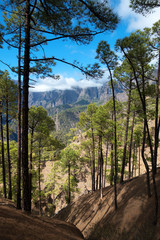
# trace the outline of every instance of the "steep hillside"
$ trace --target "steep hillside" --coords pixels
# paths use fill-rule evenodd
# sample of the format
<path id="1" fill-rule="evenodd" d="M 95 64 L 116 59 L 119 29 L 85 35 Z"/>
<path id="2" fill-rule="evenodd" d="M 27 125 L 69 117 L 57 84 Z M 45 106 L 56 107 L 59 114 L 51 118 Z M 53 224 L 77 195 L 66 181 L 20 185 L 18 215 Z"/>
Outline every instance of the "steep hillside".
<path id="1" fill-rule="evenodd" d="M 59 220 L 39 217 L 36 217 L 22 213 L 22 211 L 18 210 L 16 210 L 12 202 L 2 199 L 0 199 L 0 239 L 3 240 L 80 240 L 84 239 L 82 235 L 78 229 L 71 224 Z"/>
<path id="2" fill-rule="evenodd" d="M 98 191 L 84 195 L 78 199 L 78 200 L 59 212 L 56 217 L 62 220 L 62 219 L 74 224 L 81 230 L 86 239 L 93 240 L 160 240 L 160 211 L 158 217 L 158 222 L 157 226 L 154 226 L 154 208 L 153 185 L 152 188 L 152 196 L 149 200 L 147 195 L 146 180 L 146 175 L 143 175 L 130 181 L 126 181 L 123 185 L 118 184 L 117 188 L 118 192 L 118 209 L 119 210 L 115 211 L 114 206 L 114 188 L 110 186 L 104 189 L 103 194 L 103 199 L 100 199 L 100 192 Z M 158 173 L 156 177 L 157 182 L 157 186 L 160 186 L 160 169 L 158 169 Z M 160 188 L 158 187 L 158 193 L 160 197 Z M 160 206 L 160 199 L 159 204 Z"/>

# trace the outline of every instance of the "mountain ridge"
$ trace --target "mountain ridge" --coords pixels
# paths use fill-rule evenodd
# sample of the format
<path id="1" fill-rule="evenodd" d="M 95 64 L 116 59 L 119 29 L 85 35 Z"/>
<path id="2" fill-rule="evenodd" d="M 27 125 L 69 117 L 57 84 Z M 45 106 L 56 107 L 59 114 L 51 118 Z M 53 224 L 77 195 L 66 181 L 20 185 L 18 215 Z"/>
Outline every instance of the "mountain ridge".
<path id="1" fill-rule="evenodd" d="M 40 106 L 44 107 L 47 111 L 49 116 L 53 117 L 56 127 L 56 131 L 59 132 L 63 139 L 65 133 L 69 132 L 70 128 L 75 128 L 78 121 L 79 121 L 79 117 L 80 113 L 85 111 L 88 105 L 92 102 L 98 105 L 102 105 L 108 101 L 112 96 L 112 91 L 108 83 L 104 83 L 101 87 L 89 87 L 85 88 L 75 87 L 71 89 L 61 90 L 55 90 L 44 92 L 29 92 L 29 106 L 36 106 L 36 107 Z M 127 95 L 121 86 L 115 88 L 115 94 L 117 99 L 123 102 L 127 100 Z"/>
<path id="2" fill-rule="evenodd" d="M 112 95 L 112 91 L 108 83 L 104 83 L 101 87 L 86 87 L 88 88 L 73 87 L 72 89 L 60 90 L 57 89 L 45 92 L 30 92 L 29 95 L 29 106 L 36 105 L 34 106 L 38 106 L 40 105 L 47 109 L 51 107 L 55 107 L 68 104 L 74 104 L 82 100 L 88 101 L 88 105 L 91 102 L 100 102 L 105 103 Z M 124 92 L 123 88 L 119 86 L 119 87 L 115 88 L 115 91 L 116 95 L 124 95 L 121 97 L 120 96 L 117 98 L 121 98 L 122 101 L 127 97 L 123 94 Z"/>

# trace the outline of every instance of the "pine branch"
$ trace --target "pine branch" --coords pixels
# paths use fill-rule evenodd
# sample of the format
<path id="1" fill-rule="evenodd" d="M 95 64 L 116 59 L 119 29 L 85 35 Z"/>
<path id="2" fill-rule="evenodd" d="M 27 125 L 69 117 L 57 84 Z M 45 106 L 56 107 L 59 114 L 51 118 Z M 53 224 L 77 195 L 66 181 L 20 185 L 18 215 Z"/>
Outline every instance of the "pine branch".
<path id="1" fill-rule="evenodd" d="M 10 67 L 11 66 L 1 60 L 0 61 L 0 62 L 7 66 L 11 71 L 18 74 L 18 72 L 14 70 L 12 69 L 14 68 Z"/>
<path id="2" fill-rule="evenodd" d="M 2 40 L 10 46 L 14 48 L 17 48 L 18 50 L 18 47 L 13 45 L 6 40 L 2 37 Z"/>
<path id="3" fill-rule="evenodd" d="M 60 59 L 53 57 L 49 58 L 45 58 L 39 59 L 31 59 L 29 60 L 34 62 L 39 61 L 46 61 L 53 60 L 61 62 L 71 66 L 78 69 L 85 74 L 90 76 L 91 77 L 95 77 L 94 74 L 92 74 L 88 71 L 83 68 L 84 67 L 79 67 L 79 66 L 73 63 L 68 62 L 63 59 Z"/>
<path id="4" fill-rule="evenodd" d="M 93 36 L 106 32 L 104 31 L 100 31 L 98 32 L 92 33 L 76 34 L 63 35 L 61 36 L 49 39 L 46 39 L 40 42 L 35 44 L 31 44 L 30 47 L 34 47 L 42 44 L 48 42 L 57 40 L 65 38 L 72 38 L 76 40 L 77 37 Z M 40 32 L 49 33 L 46 31 L 40 30 L 42 31 Z M 31 28 L 34 30 L 37 30 L 33 28 Z M 51 34 L 55 34 L 51 32 L 50 32 Z"/>

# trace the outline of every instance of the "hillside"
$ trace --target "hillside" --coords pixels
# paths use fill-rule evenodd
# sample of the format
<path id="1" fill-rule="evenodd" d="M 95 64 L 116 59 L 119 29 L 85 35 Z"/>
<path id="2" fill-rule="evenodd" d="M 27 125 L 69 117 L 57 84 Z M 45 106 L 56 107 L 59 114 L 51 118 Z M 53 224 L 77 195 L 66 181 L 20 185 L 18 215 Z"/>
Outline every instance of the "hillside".
<path id="1" fill-rule="evenodd" d="M 118 209 L 119 210 L 115 211 L 114 206 L 114 188 L 110 186 L 104 189 L 103 194 L 103 199 L 100 199 L 100 192 L 98 191 L 81 196 L 79 199 L 67 207 L 63 209 L 57 214 L 56 218 L 72 223 L 80 229 L 86 239 L 93 240 L 160 240 L 160 211 L 158 217 L 158 222 L 157 226 L 153 226 L 154 216 L 154 201 L 153 194 L 149 200 L 147 195 L 146 180 L 146 175 L 142 175 L 130 181 L 126 181 L 123 185 L 118 184 Z M 160 169 L 158 169 L 158 173 L 156 177 L 157 182 L 157 186 L 160 186 Z M 160 197 L 160 188 L 158 187 L 158 193 Z M 153 192 L 153 185 L 152 187 L 152 194 Z M 160 204 L 160 198 L 159 200 L 159 206 Z"/>
<path id="2" fill-rule="evenodd" d="M 17 210 L 16 210 L 12 202 L 8 200 L 0 199 L 0 239 L 3 240 L 80 240 L 84 239 L 82 235 L 78 229 L 71 224 L 59 220 L 39 217 L 34 217 L 36 216 L 28 215 L 21 212 L 23 211 Z"/>

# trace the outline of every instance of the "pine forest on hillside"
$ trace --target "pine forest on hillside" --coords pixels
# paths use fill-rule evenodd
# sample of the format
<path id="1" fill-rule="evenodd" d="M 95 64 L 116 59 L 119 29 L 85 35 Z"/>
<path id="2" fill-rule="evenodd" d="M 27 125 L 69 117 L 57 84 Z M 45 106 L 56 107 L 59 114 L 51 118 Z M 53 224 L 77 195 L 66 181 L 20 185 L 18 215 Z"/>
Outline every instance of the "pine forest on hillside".
<path id="1" fill-rule="evenodd" d="M 0 9 L 2 17 L 0 24 L 0 48 L 8 47 L 16 52 L 17 63 L 12 67 L 7 62 L 2 62 L 6 69 L 0 71 L 0 197 L 15 201 L 16 208 L 28 213 L 35 213 L 52 217 L 62 208 L 70 204 L 81 195 L 99 190 L 99 198 L 103 200 L 103 191 L 106 186 L 113 186 L 114 192 L 114 207 L 116 212 L 119 207 L 117 197 L 117 186 L 146 172 L 146 186 L 148 197 L 154 196 L 154 224 L 159 223 L 158 214 L 160 210 L 156 179 L 157 169 L 160 165 L 159 146 L 160 111 L 159 102 L 160 58 L 160 20 L 151 27 L 138 30 L 123 38 L 118 39 L 113 49 L 105 39 L 100 41 L 96 48 L 95 64 L 84 66 L 77 61 L 71 62 L 55 56 L 49 56 L 45 51 L 40 59 L 38 53 L 47 44 L 61 39 L 71 41 L 76 44 L 87 45 L 98 35 L 115 30 L 120 19 L 109 6 L 110 1 L 78 0 L 61 0 L 57 1 L 45 0 L 6 0 L 0 2 Z M 29 94 L 29 89 L 36 78 L 44 78 L 49 77 L 58 81 L 60 76 L 54 72 L 54 66 L 59 62 L 71 66 L 84 74 L 87 79 L 102 79 L 104 75 L 104 68 L 108 78 L 105 90 L 109 89 L 109 98 L 100 97 L 92 98 L 88 95 L 78 97 L 77 89 L 72 93 L 73 103 L 66 99 L 61 102 L 62 91 L 51 93 L 52 98 L 56 94 L 56 100 L 51 104 L 45 94 L 46 99 L 42 98 L 40 103 L 33 94 Z M 149 0 L 130 0 L 130 7 L 139 13 L 148 14 L 156 7 L 160 7 L 159 1 Z M 125 93 L 125 99 L 116 96 Z"/>

